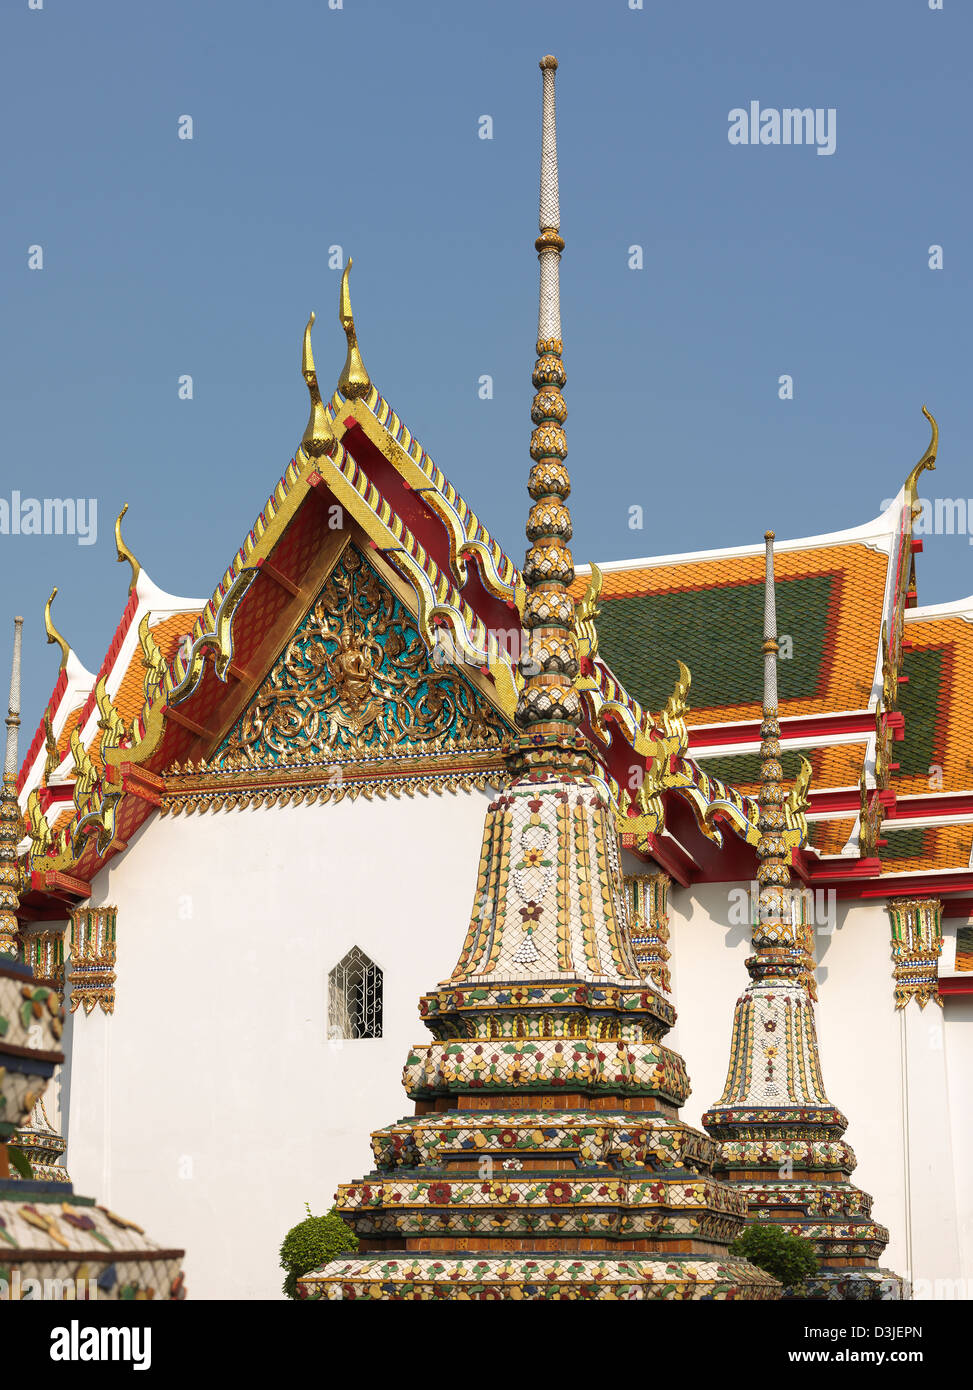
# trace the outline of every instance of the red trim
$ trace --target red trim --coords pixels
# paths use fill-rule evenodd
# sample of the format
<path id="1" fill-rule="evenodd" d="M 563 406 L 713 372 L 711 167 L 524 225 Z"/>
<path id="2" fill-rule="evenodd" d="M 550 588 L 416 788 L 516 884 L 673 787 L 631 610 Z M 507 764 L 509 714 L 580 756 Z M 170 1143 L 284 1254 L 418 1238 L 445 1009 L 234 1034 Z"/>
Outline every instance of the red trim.
<path id="1" fill-rule="evenodd" d="M 845 789 L 810 791 L 808 801 L 808 810 L 813 813 L 832 816 L 848 813 L 858 814 L 860 810 L 860 791 L 856 788 Z"/>
<path id="2" fill-rule="evenodd" d="M 31 891 L 42 892 L 61 892 L 80 900 L 84 900 L 91 896 L 91 887 L 89 883 L 59 871 L 51 870 L 32 870 L 31 875 Z"/>
<path id="3" fill-rule="evenodd" d="M 658 864 L 682 887 L 686 887 L 698 877 L 698 866 L 687 852 L 682 847 L 669 837 L 653 834 L 648 834 L 645 841 L 647 851 Z M 623 832 L 622 840 L 623 846 L 626 838 Z"/>
<path id="4" fill-rule="evenodd" d="M 478 560 L 474 554 L 464 555 L 467 577 L 465 583 L 459 584 L 450 564 L 450 539 L 444 523 L 425 501 L 423 493 L 404 486 L 404 480 L 394 465 L 374 444 L 352 415 L 345 420 L 347 429 L 340 442 L 361 470 L 439 568 L 451 581 L 489 633 L 505 632 L 513 626 L 509 604 L 493 595 L 484 585 Z"/>
<path id="5" fill-rule="evenodd" d="M 45 739 L 44 716 L 43 716 L 32 740 L 20 769 L 17 782 L 18 795 L 25 784 L 28 773 Z M 67 670 L 61 669 L 53 691 L 45 709 L 45 714 L 53 718 L 67 685 Z"/>
<path id="6" fill-rule="evenodd" d="M 810 715 L 781 717 L 781 740 L 812 739 L 822 740 L 841 734 L 855 734 L 870 735 L 875 732 L 875 713 L 868 710 L 838 713 L 818 713 Z M 716 747 L 728 744 L 760 742 L 760 719 L 695 726 L 689 730 L 689 748 Z M 904 714 L 899 711 L 883 713 L 883 721 L 891 731 L 896 742 L 904 738 Z"/>
<path id="7" fill-rule="evenodd" d="M 74 787 L 73 783 L 54 787 L 42 787 L 38 789 L 38 797 L 40 810 L 45 813 L 52 804 L 70 801 L 73 799 Z"/>
<path id="8" fill-rule="evenodd" d="M 872 734 L 875 730 L 875 716 L 873 712 L 862 711 L 847 713 L 806 715 L 780 718 L 781 742 L 796 739 L 819 739 L 842 734 Z M 760 719 L 716 725 L 695 726 L 689 730 L 689 745 L 691 750 L 695 747 L 760 742 Z"/>
<path id="9" fill-rule="evenodd" d="M 954 996 L 973 995 L 973 972 L 968 974 L 957 976 L 940 977 L 938 983 L 938 991 L 941 996 Z"/>
<path id="10" fill-rule="evenodd" d="M 714 822 L 723 834 L 722 848 L 700 831 L 693 809 L 687 800 L 670 789 L 664 795 L 666 828 L 681 846 L 685 846 L 695 862 L 693 881 L 716 882 L 750 882 L 755 878 L 757 861 L 754 848 L 731 829 L 722 816 L 714 817 Z"/>
<path id="11" fill-rule="evenodd" d="M 951 793 L 925 793 L 898 797 L 896 801 L 893 816 L 897 820 L 918 818 L 933 815 L 968 815 L 973 821 L 973 791 Z"/>
<path id="12" fill-rule="evenodd" d="M 813 873 L 813 866 L 817 861 L 812 848 L 810 855 L 807 850 L 811 847 L 807 846 L 803 848 L 793 848 L 791 855 L 791 865 L 794 872 L 803 883 L 807 883 Z"/>
<path id="13" fill-rule="evenodd" d="M 973 917 L 973 898 L 953 898 L 944 900 L 943 905 L 943 918 L 960 917 Z"/>
<path id="14" fill-rule="evenodd" d="M 142 766 L 124 762 L 120 768 L 124 790 L 156 807 L 160 805 L 165 782 L 163 777 Z"/>
<path id="15" fill-rule="evenodd" d="M 956 870 L 945 872 L 927 872 L 881 877 L 877 875 L 870 881 L 859 886 L 836 878 L 826 883 L 824 874 L 814 881 L 822 886 L 835 886 L 839 897 L 858 897 L 863 899 L 913 897 L 938 897 L 945 893 L 970 892 L 973 888 L 973 870 Z"/>
<path id="16" fill-rule="evenodd" d="M 862 879 L 877 880 L 881 873 L 881 861 L 877 858 L 853 860 L 849 858 L 846 864 L 839 867 L 831 860 L 824 860 L 812 865 L 808 859 L 809 870 L 808 881 L 816 885 L 827 886 L 835 886 L 839 884 L 851 885 L 853 881 Z"/>

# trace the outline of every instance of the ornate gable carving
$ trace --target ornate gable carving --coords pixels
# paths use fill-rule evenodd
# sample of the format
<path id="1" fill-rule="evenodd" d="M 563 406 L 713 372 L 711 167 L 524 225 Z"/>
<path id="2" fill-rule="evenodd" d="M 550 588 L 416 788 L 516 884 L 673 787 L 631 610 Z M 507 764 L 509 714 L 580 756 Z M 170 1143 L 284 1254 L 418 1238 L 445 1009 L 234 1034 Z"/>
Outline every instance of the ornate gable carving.
<path id="1" fill-rule="evenodd" d="M 270 788 L 315 792 L 315 799 L 365 791 L 404 790 L 498 782 L 503 765 L 502 747 L 511 730 L 456 663 L 433 659 L 408 610 L 355 546 L 347 546 L 320 594 L 239 719 L 210 761 L 197 767 L 174 768 L 168 777 L 163 809 L 205 809 L 235 798 L 268 800 Z"/>

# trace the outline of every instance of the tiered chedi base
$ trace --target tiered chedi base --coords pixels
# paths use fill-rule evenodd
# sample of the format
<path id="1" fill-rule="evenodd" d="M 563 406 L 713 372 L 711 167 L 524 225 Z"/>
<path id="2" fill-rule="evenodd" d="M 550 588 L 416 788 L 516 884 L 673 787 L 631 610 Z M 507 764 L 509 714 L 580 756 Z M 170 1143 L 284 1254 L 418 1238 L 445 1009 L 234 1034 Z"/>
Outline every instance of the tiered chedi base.
<path id="1" fill-rule="evenodd" d="M 746 1197 L 751 1217 L 813 1240 L 820 1263 L 817 1273 L 797 1288 L 785 1290 L 784 1297 L 827 1299 L 898 1299 L 903 1297 L 902 1280 L 877 1264 L 888 1242 L 888 1230 L 871 1219 L 872 1198 L 849 1181 L 857 1162 L 850 1146 L 842 1138 L 848 1121 L 826 1098 L 820 1071 L 813 1007 L 803 986 L 793 981 L 765 980 L 751 984 L 736 1004 L 730 1066 L 722 1100 L 702 1116 L 703 1127 L 721 1145 L 715 1170 Z"/>
<path id="2" fill-rule="evenodd" d="M 64 1016 L 60 998 L 51 988 L 36 983 L 29 968 L 8 960 L 0 964 L 0 1298 L 178 1299 L 184 1296 L 181 1250 L 163 1250 L 146 1238 L 140 1227 L 87 1198 L 76 1196 L 66 1174 L 51 1181 L 15 1179 L 8 1172 L 7 1141 L 23 1150 L 23 1127 L 64 1055 L 58 1050 Z M 41 1156 L 41 1176 L 58 1151 L 47 1141 L 28 1157 Z"/>
<path id="3" fill-rule="evenodd" d="M 777 1298 L 778 1282 L 726 1250 L 746 1220 L 746 1198 L 712 1176 L 717 1145 L 677 1119 L 690 1088 L 682 1059 L 659 1041 L 675 1021 L 672 1006 L 641 980 L 632 960 L 614 829 L 598 788 L 587 779 L 564 776 L 556 782 L 517 782 L 488 812 L 473 921 L 454 977 L 421 1000 L 420 1010 L 435 1041 L 413 1050 L 403 1080 L 417 1113 L 372 1135 L 375 1171 L 338 1191 L 337 1208 L 359 1237 L 360 1252 L 342 1256 L 298 1281 L 303 1297 L 342 1299 Z"/>

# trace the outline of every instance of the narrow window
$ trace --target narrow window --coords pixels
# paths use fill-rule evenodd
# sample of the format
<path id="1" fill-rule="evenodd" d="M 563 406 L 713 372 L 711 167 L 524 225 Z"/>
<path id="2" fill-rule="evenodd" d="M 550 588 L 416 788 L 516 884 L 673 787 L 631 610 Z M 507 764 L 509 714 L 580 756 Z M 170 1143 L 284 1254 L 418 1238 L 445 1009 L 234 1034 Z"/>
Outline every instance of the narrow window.
<path id="1" fill-rule="evenodd" d="M 382 1036 L 383 998 L 383 975 L 381 969 L 356 946 L 329 972 L 329 1036 L 333 1038 L 377 1038 Z"/>

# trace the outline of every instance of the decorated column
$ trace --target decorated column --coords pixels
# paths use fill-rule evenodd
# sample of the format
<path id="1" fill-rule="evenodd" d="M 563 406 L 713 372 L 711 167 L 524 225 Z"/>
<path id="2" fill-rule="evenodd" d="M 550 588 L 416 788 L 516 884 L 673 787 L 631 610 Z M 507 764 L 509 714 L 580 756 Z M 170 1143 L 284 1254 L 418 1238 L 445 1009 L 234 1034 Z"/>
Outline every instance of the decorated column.
<path id="1" fill-rule="evenodd" d="M 669 875 L 662 871 L 649 875 L 636 874 L 624 876 L 627 889 L 632 947 L 636 963 L 643 978 L 649 979 L 653 985 L 667 993 L 671 992 L 671 978 L 668 963 L 670 956 L 667 944 L 669 940 L 668 892 L 671 882 Z"/>
<path id="2" fill-rule="evenodd" d="M 942 1005 L 938 990 L 938 968 L 943 945 L 941 899 L 893 899 L 886 904 L 891 928 L 895 1007 L 902 1010 L 913 999 L 921 1011 L 929 1001 Z"/>

